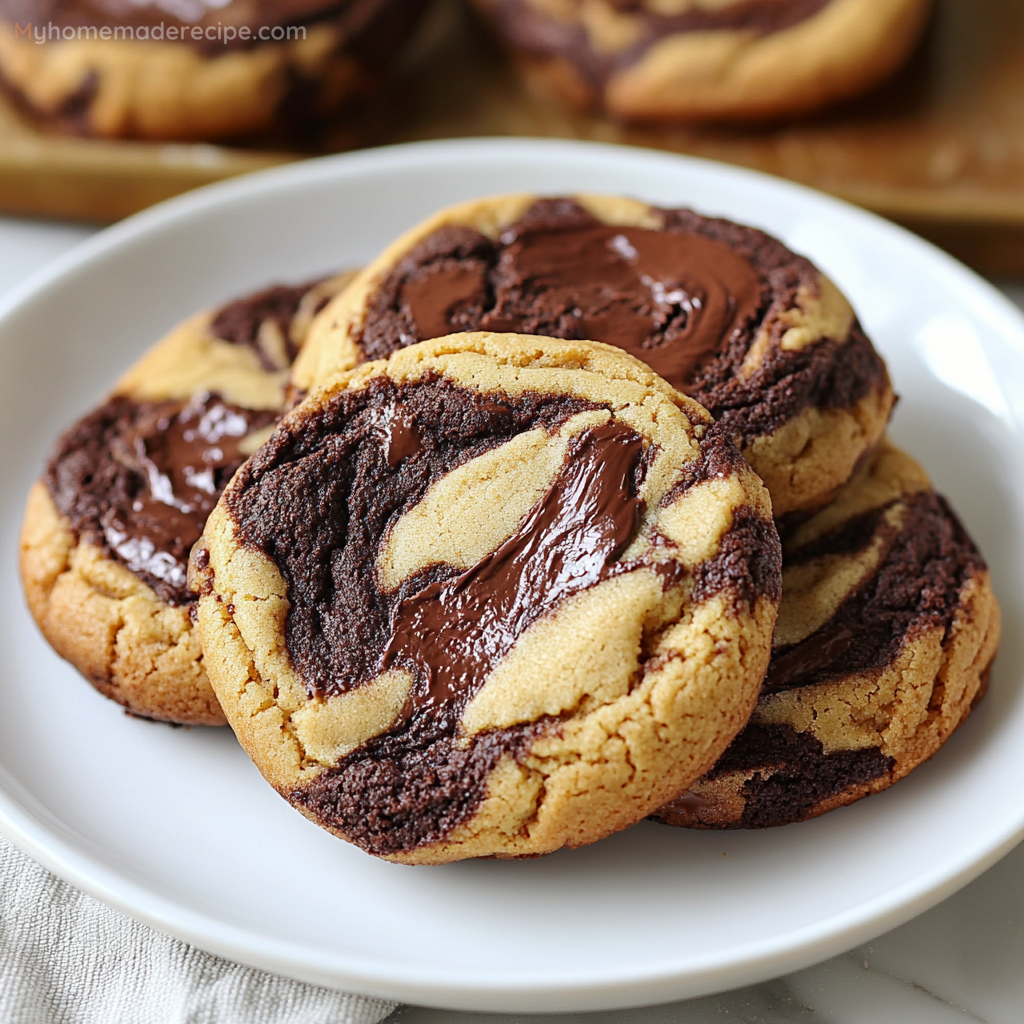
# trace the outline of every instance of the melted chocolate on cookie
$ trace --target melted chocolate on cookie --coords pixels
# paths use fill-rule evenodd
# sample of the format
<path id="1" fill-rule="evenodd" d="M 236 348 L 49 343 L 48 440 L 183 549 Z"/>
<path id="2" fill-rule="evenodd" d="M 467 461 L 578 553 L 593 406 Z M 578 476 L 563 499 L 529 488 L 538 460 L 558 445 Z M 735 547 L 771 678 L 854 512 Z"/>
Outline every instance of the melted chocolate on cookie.
<path id="1" fill-rule="evenodd" d="M 188 402 L 139 402 L 117 395 L 74 425 L 59 440 L 46 467 L 45 482 L 55 505 L 79 538 L 98 547 L 152 587 L 161 599 L 174 606 L 186 603 L 192 598 L 185 581 L 188 555 L 227 482 L 246 457 L 238 448 L 244 437 L 275 422 L 274 412 L 246 410 L 225 402 L 215 395 L 203 394 Z"/>
<path id="2" fill-rule="evenodd" d="M 244 469 L 226 498 L 240 542 L 270 556 L 288 584 L 290 607 L 285 629 L 288 654 L 311 695 L 328 696 L 363 685 L 391 666 L 410 672 L 414 686 L 400 721 L 290 798 L 371 852 L 385 855 L 437 840 L 470 816 L 485 795 L 488 774 L 503 754 L 525 752 L 537 735 L 558 725 L 547 720 L 466 739 L 456 736 L 461 714 L 490 672 L 532 623 L 555 610 L 566 597 L 637 565 L 616 561 L 637 532 L 643 509 L 637 494 L 647 468 L 642 439 L 616 420 L 584 431 L 569 441 L 569 456 L 546 494 L 511 537 L 467 571 L 439 563 L 419 571 L 390 591 L 380 589 L 376 568 L 379 547 L 391 524 L 423 498 L 430 485 L 457 467 L 538 425 L 552 432 L 573 415 L 599 406 L 572 396 L 556 394 L 484 395 L 436 377 L 401 386 L 378 376 L 363 390 L 338 393 L 326 407 L 281 429 Z M 750 587 L 750 568 L 734 566 L 731 548 L 710 587 Z M 746 523 L 737 522 L 739 544 L 754 542 Z M 683 581 L 677 571 L 662 574 L 666 589 Z"/>
<path id="3" fill-rule="evenodd" d="M 450 226 L 438 229 L 406 255 L 380 285 L 371 300 L 358 343 L 366 359 L 385 358 L 399 347 L 457 331 L 490 330 L 599 341 L 616 345 L 643 360 L 674 386 L 692 395 L 743 441 L 770 432 L 809 406 L 848 408 L 885 380 L 885 367 L 856 323 L 846 343 L 826 339 L 792 353 L 773 346 L 753 374 L 740 371 L 759 328 L 769 313 L 793 307 L 800 285 L 816 287 L 817 274 L 812 265 L 760 231 L 682 211 L 664 211 L 664 230 L 604 225 L 571 199 L 539 200 L 495 242 L 471 228 Z M 776 341 L 786 326 L 776 322 L 771 340 Z"/>
<path id="4" fill-rule="evenodd" d="M 621 14 L 636 16 L 636 39 L 617 50 L 595 49 L 582 23 L 553 18 L 527 0 L 489 0 L 488 9 L 504 39 L 517 51 L 536 59 L 558 59 L 570 62 L 585 83 L 598 95 L 611 75 L 638 62 L 652 46 L 669 36 L 688 32 L 733 31 L 763 36 L 790 28 L 820 12 L 831 0 L 742 0 L 722 6 L 694 6 L 680 14 L 660 14 L 648 10 L 642 0 L 609 0 Z"/>
<path id="5" fill-rule="evenodd" d="M 636 492 L 643 448 L 641 437 L 621 424 L 612 423 L 591 429 L 569 442 L 569 461 L 555 483 L 511 537 L 474 567 L 449 581 L 433 583 L 402 601 L 392 615 L 390 640 L 382 659 L 382 667 L 403 666 L 427 684 L 413 695 L 413 707 L 430 702 L 449 713 L 460 710 L 528 626 L 558 606 L 566 596 L 594 585 L 610 574 L 614 561 L 635 535 L 644 507 Z"/>

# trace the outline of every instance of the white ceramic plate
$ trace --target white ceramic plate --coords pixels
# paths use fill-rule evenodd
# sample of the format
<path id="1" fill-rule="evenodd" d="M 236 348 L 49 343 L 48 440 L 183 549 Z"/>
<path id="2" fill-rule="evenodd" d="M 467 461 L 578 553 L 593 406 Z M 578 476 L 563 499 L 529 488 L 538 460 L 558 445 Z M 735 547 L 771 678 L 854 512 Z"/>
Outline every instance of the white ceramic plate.
<path id="1" fill-rule="evenodd" d="M 585 1010 L 665 1001 L 749 983 L 820 960 L 900 923 L 970 880 L 1014 844 L 1024 829 L 1024 709 L 1019 622 L 1024 581 L 1024 321 L 995 290 L 937 250 L 870 215 L 799 187 L 741 170 L 651 152 L 562 142 L 507 140 L 439 143 L 373 151 L 297 165 L 205 189 L 142 214 L 90 240 L 17 292 L 1 310 L 4 606 L 0 627 L 6 669 L 0 679 L 0 829 L 68 882 L 156 927 L 230 958 L 298 978 L 411 1002 L 483 1010 Z M 959 509 L 990 560 L 1008 628 L 988 699 L 939 755 L 889 792 L 808 823 L 756 833 L 697 833 L 645 823 L 592 847 L 527 862 L 473 862 L 417 870 L 376 861 L 303 820 L 266 786 L 227 730 L 180 730 L 127 718 L 46 648 L 23 606 L 13 556 L 24 495 L 56 433 L 99 398 L 117 374 L 170 325 L 196 309 L 278 279 L 299 281 L 324 270 L 363 263 L 396 234 L 444 203 L 510 190 L 620 192 L 764 226 L 813 259 L 845 289 L 890 364 L 901 398 L 893 429 L 896 439 L 922 460 Z"/>

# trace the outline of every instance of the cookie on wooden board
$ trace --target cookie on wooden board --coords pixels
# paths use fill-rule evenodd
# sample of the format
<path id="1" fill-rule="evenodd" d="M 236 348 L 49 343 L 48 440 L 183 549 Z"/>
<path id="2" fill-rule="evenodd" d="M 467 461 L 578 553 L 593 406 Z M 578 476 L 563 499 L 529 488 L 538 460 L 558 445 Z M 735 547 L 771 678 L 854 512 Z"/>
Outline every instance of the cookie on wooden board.
<path id="1" fill-rule="evenodd" d="M 76 135 L 153 140 L 204 141 L 312 126 L 367 91 L 412 32 L 425 0 L 228 0 L 224 3 L 184 0 L 121 3 L 116 0 L 13 0 L 0 11 L 0 79 L 22 108 L 47 126 Z"/>
<path id="2" fill-rule="evenodd" d="M 799 115 L 863 91 L 899 67 L 917 40 L 931 5 L 929 0 L 475 0 L 478 7 L 510 49 L 531 90 L 578 108 L 602 108 L 617 118 L 640 120 L 750 120 Z"/>

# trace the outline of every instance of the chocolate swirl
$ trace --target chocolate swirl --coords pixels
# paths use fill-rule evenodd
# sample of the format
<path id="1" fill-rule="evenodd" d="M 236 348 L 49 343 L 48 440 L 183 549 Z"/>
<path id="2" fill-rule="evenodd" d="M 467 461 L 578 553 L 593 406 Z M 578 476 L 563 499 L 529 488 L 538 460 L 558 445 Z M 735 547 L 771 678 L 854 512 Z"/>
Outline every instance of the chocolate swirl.
<path id="1" fill-rule="evenodd" d="M 224 487 L 247 456 L 238 447 L 248 435 L 275 422 L 276 413 L 243 409 L 206 392 L 187 402 L 140 402 L 116 395 L 77 423 L 60 438 L 47 465 L 44 480 L 57 509 L 67 519 L 75 534 L 130 570 L 170 605 L 186 604 L 191 598 L 186 581 L 187 559 Z"/>
<path id="2" fill-rule="evenodd" d="M 386 659 L 404 664 L 413 659 L 409 646 L 433 613 L 429 605 L 443 595 L 459 604 L 490 582 L 515 588 L 515 581 L 492 556 L 491 573 L 479 565 L 465 578 L 451 565 L 431 565 L 388 592 L 380 587 L 375 570 L 378 547 L 391 522 L 422 499 L 430 485 L 454 469 L 523 432 L 539 426 L 553 431 L 575 414 L 598 407 L 572 396 L 529 394 L 511 399 L 501 395 L 480 395 L 439 378 L 414 385 L 396 385 L 384 378 L 374 378 L 365 390 L 343 392 L 298 431 L 279 432 L 242 472 L 227 498 L 242 543 L 262 551 L 273 560 L 288 583 L 291 605 L 285 635 L 291 657 L 310 694 L 326 696 L 353 689 L 375 678 Z M 471 646 L 468 635 L 435 638 L 437 663 L 423 666 L 422 681 L 452 665 Z M 507 631 L 472 675 L 476 680 L 515 638 Z"/>
<path id="3" fill-rule="evenodd" d="M 118 394 L 75 424 L 56 442 L 43 477 L 54 503 L 78 537 L 96 546 L 152 587 L 161 599 L 174 606 L 188 603 L 192 596 L 186 581 L 188 555 L 225 486 L 248 455 L 238 447 L 246 437 L 277 422 L 279 412 L 250 410 L 227 402 L 217 395 L 201 392 L 188 401 L 143 402 Z M 232 302 L 213 313 L 210 331 L 216 338 L 255 350 L 269 372 L 286 367 L 298 352 L 289 339 L 291 323 L 303 298 L 319 281 L 296 286 L 274 286 Z M 267 352 L 266 331 L 269 326 L 277 337 L 279 351 Z"/>
<path id="4" fill-rule="evenodd" d="M 784 691 L 840 684 L 858 674 L 884 671 L 921 633 L 938 628 L 948 634 L 968 581 L 986 568 L 983 558 L 944 498 L 927 489 L 850 518 L 805 545 L 785 547 L 784 566 L 789 569 L 834 555 L 855 555 L 879 541 L 883 548 L 876 569 L 844 598 L 829 620 L 799 642 L 774 648 L 762 694 L 762 703 Z M 665 824 L 706 828 L 708 819 L 720 825 L 722 810 L 716 803 L 715 781 L 737 773 L 748 778 L 741 785 L 742 812 L 724 827 L 764 828 L 799 820 L 846 793 L 861 791 L 894 772 L 895 760 L 877 746 L 827 750 L 817 736 L 786 723 L 761 721 L 756 711 L 750 724 L 739 734 L 712 769 L 694 787 L 698 792 L 685 794 L 661 808 L 654 817 Z M 903 505 L 898 527 L 884 513 L 898 505 Z"/>
<path id="5" fill-rule="evenodd" d="M 568 462 L 546 495 L 511 538 L 467 572 L 448 581 L 433 583 L 405 599 L 395 610 L 391 623 L 392 635 L 381 662 L 382 667 L 407 666 L 422 683 L 414 693 L 413 709 L 429 703 L 460 711 L 530 624 L 556 608 L 567 596 L 590 587 L 608 576 L 616 559 L 635 536 L 644 505 L 635 494 L 643 447 L 640 436 L 617 422 L 590 429 L 570 442 Z"/>
<path id="6" fill-rule="evenodd" d="M 463 710 L 530 625 L 557 610 L 567 598 L 621 572 L 635 571 L 648 563 L 620 560 L 638 530 L 643 507 L 638 494 L 647 466 L 642 438 L 618 420 L 587 429 L 569 439 L 565 461 L 542 497 L 508 539 L 468 569 L 437 563 L 413 573 L 390 589 L 381 585 L 377 565 L 382 541 L 401 516 L 422 500 L 434 481 L 524 432 L 538 427 L 552 433 L 575 414 L 601 407 L 568 394 L 476 392 L 433 375 L 402 385 L 374 376 L 364 389 L 336 393 L 323 407 L 290 419 L 242 470 L 225 499 L 239 542 L 272 558 L 288 586 L 289 607 L 284 636 L 290 659 L 311 697 L 325 698 L 366 685 L 389 668 L 404 668 L 414 678 L 411 693 L 397 723 L 288 796 L 322 823 L 376 854 L 394 853 L 439 839 L 472 814 L 486 793 L 487 774 L 503 755 L 524 753 L 536 735 L 559 726 L 551 719 L 466 738 L 458 732 Z M 754 551 L 736 566 L 736 546 L 724 541 L 720 572 L 707 574 L 707 595 L 732 586 L 746 600 L 750 587 L 778 588 L 777 540 L 775 573 L 759 574 Z M 690 485 L 740 458 L 728 442 L 718 438 L 714 459 L 699 460 Z M 737 517 L 736 544 L 759 543 L 741 512 Z M 664 589 L 680 585 L 686 575 L 672 562 L 675 571 L 659 573 Z"/>
<path id="7" fill-rule="evenodd" d="M 762 828 L 777 826 L 800 820 L 813 808 L 853 787 L 864 786 L 889 774 L 894 760 L 876 747 L 827 751 L 816 737 L 785 724 L 750 724 L 733 742 L 713 769 L 700 782 L 711 781 L 729 773 L 755 773 L 743 786 L 744 807 L 740 819 L 731 827 Z M 704 827 L 703 815 L 715 808 L 715 800 L 687 792 L 659 809 L 653 819 L 668 825 L 695 828 Z"/>
<path id="8" fill-rule="evenodd" d="M 291 325 L 304 296 L 323 280 L 319 279 L 300 285 L 275 285 L 226 305 L 216 312 L 209 329 L 216 338 L 255 350 L 263 368 L 271 372 L 287 368 L 297 356 L 299 347 L 291 335 Z M 268 344 L 267 333 L 274 339 L 274 345 Z M 328 296 L 324 296 L 320 308 L 328 301 Z"/>
<path id="9" fill-rule="evenodd" d="M 900 529 L 884 526 L 879 508 L 849 521 L 805 548 L 786 552 L 785 567 L 811 560 L 824 551 L 846 552 L 865 545 L 877 535 L 884 539 L 885 553 L 882 562 L 869 581 L 846 598 L 828 622 L 797 644 L 775 649 L 763 689 L 766 694 L 827 681 L 840 675 L 881 668 L 893 661 L 903 646 L 922 632 L 937 627 L 948 630 L 959 604 L 960 593 L 969 578 L 985 568 L 984 560 L 945 499 L 929 490 L 903 499 L 907 511 Z"/>
<path id="10" fill-rule="evenodd" d="M 617 50 L 595 48 L 582 24 L 570 20 L 554 19 L 526 0 L 489 0 L 487 10 L 507 42 L 517 50 L 534 58 L 569 60 L 595 92 L 600 90 L 613 74 L 636 63 L 658 42 L 672 35 L 696 32 L 731 31 L 763 36 L 790 28 L 818 14 L 831 0 L 738 0 L 734 3 L 713 6 L 693 5 L 679 14 L 662 14 L 648 10 L 641 0 L 610 0 L 610 6 L 624 14 L 634 16 L 635 39 Z"/>
<path id="11" fill-rule="evenodd" d="M 884 365 L 857 324 L 846 342 L 825 339 L 795 352 L 771 344 L 755 368 L 745 365 L 751 347 L 761 331 L 776 343 L 786 327 L 776 319 L 766 332 L 770 317 L 794 306 L 801 286 L 817 288 L 818 274 L 811 264 L 763 232 L 681 210 L 663 212 L 663 230 L 604 225 L 571 199 L 539 200 L 495 241 L 467 227 L 448 226 L 436 230 L 403 258 L 372 294 L 357 342 L 365 359 L 385 358 L 399 347 L 457 331 L 492 330 L 606 342 L 626 350 L 705 406 L 742 441 L 771 432 L 808 406 L 848 408 L 886 380 Z"/>
<path id="12" fill-rule="evenodd" d="M 503 232 L 499 247 L 467 228 L 444 228 L 428 241 L 438 258 L 418 262 L 416 252 L 407 261 L 415 270 L 381 291 L 391 292 L 404 320 L 400 337 L 421 340 L 466 328 L 600 341 L 615 345 L 642 359 L 677 388 L 686 389 L 694 373 L 728 338 L 756 315 L 761 304 L 761 281 L 750 264 L 726 244 L 699 235 L 603 225 L 569 200 L 537 203 L 520 222 Z M 363 349 L 376 355 L 391 318 L 375 319 L 372 313 L 363 331 Z"/>

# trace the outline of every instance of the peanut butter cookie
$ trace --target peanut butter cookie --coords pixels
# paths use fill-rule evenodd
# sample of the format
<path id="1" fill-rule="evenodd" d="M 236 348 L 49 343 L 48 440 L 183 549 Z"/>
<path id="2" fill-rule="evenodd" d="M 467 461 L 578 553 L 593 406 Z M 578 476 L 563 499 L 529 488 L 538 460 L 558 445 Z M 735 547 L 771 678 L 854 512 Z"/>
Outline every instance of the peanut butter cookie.
<path id="1" fill-rule="evenodd" d="M 137 715 L 184 724 L 224 724 L 224 718 L 203 669 L 201 650 L 190 619 L 186 572 L 189 549 L 200 536 L 206 517 L 235 470 L 269 433 L 284 408 L 286 375 L 316 309 L 342 286 L 350 274 L 312 285 L 272 288 L 186 321 L 148 352 L 118 383 L 108 399 L 67 431 L 56 444 L 43 477 L 30 491 L 21 540 L 21 572 L 29 607 L 46 639 L 102 692 Z"/>
<path id="2" fill-rule="evenodd" d="M 984 561 L 948 504 L 931 489 L 926 474 L 911 458 L 886 442 L 831 506 L 784 537 L 783 597 L 768 674 L 754 716 L 711 772 L 655 815 L 663 823 L 693 827 L 765 827 L 810 818 L 888 787 L 936 753 L 984 694 L 1000 634 L 1000 613 Z"/>
<path id="3" fill-rule="evenodd" d="M 772 118 L 803 113 L 864 90 L 898 68 L 917 40 L 930 6 L 929 0 L 475 0 L 510 49 L 532 89 L 578 108 L 602 107 L 617 118 L 709 120 Z"/>
<path id="4" fill-rule="evenodd" d="M 294 367 L 294 381 L 302 389 L 368 359 L 385 358 L 398 347 L 459 330 L 495 330 L 592 340 L 617 345 L 644 361 L 671 384 L 699 401 L 727 428 L 770 491 L 776 517 L 825 505 L 883 434 L 894 400 L 886 369 L 839 290 L 808 261 L 762 231 L 683 210 L 665 210 L 622 198 L 583 196 L 570 199 L 544 199 L 523 195 L 481 200 L 446 209 L 404 235 L 362 272 L 345 295 L 327 306 L 311 328 L 310 342 Z"/>
<path id="5" fill-rule="evenodd" d="M 47 126 L 70 133 L 112 138 L 199 141 L 251 135 L 277 129 L 308 129 L 367 91 L 409 35 L 424 4 L 423 0 L 163 0 L 9 0 L 0 11 L 0 78 L 22 107 Z"/>
<path id="6" fill-rule="evenodd" d="M 480 332 L 420 343 L 336 378 L 287 415 L 273 436 L 238 473 L 209 519 L 191 563 L 206 667 L 229 722 L 267 780 L 307 817 L 372 854 L 407 863 L 438 863 L 479 856 L 529 856 L 589 843 L 635 822 L 703 773 L 746 721 L 760 689 L 779 597 L 780 555 L 766 491 L 722 430 L 699 407 L 624 352 L 601 344 Z"/>

